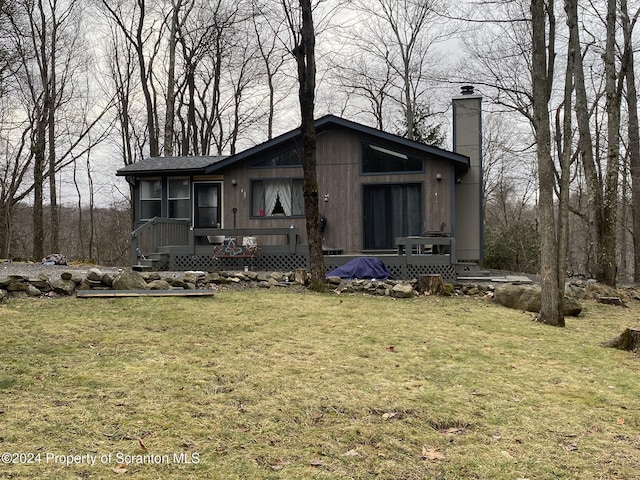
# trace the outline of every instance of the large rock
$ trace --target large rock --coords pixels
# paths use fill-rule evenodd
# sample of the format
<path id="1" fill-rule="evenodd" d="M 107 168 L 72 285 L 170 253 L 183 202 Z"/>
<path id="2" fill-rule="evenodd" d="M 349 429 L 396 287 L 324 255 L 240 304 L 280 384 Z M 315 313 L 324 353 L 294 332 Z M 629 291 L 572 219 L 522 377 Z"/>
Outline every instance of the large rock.
<path id="1" fill-rule="evenodd" d="M 71 295 L 75 292 L 76 288 L 76 283 L 71 280 L 66 280 L 61 278 L 51 281 L 50 284 L 51 288 L 57 293 L 65 295 Z"/>
<path id="2" fill-rule="evenodd" d="M 506 307 L 531 312 L 539 313 L 541 308 L 541 290 L 540 286 L 520 285 L 504 285 L 496 288 L 494 298 L 496 302 Z M 564 295 L 564 314 L 567 316 L 576 316 L 580 314 L 582 310 L 582 305 L 572 296 Z"/>
<path id="3" fill-rule="evenodd" d="M 30 284 L 27 289 L 26 292 L 27 295 L 31 297 L 38 297 L 42 295 L 42 292 L 36 287 Z"/>
<path id="4" fill-rule="evenodd" d="M 168 277 L 164 279 L 171 287 L 176 288 L 189 289 L 189 284 L 181 279 L 174 277 Z"/>
<path id="5" fill-rule="evenodd" d="M 113 281 L 113 277 L 110 275 L 106 273 L 102 276 L 101 282 L 104 286 L 108 287 L 112 287 Z"/>
<path id="6" fill-rule="evenodd" d="M 112 287 L 115 290 L 144 290 L 149 289 L 146 282 L 141 274 L 137 272 L 132 270 L 126 269 L 121 272 L 115 276 L 113 280 Z"/>
<path id="7" fill-rule="evenodd" d="M 159 279 L 158 280 L 154 280 L 148 283 L 148 288 L 151 290 L 170 290 L 172 287 L 167 281 Z"/>
<path id="8" fill-rule="evenodd" d="M 204 279 L 206 274 L 205 272 L 197 271 L 188 271 L 183 274 L 183 281 L 186 283 L 197 284 L 199 280 Z"/>
<path id="9" fill-rule="evenodd" d="M 400 283 L 394 286 L 391 291 L 391 296 L 398 298 L 410 298 L 414 296 L 414 287 L 408 284 Z"/>
<path id="10" fill-rule="evenodd" d="M 102 280 L 103 274 L 101 270 L 97 268 L 90 268 L 87 273 L 86 275 L 86 279 L 92 282 L 98 282 L 102 283 Z"/>
<path id="11" fill-rule="evenodd" d="M 26 291 L 29 285 L 29 283 L 25 280 L 21 278 L 11 278 L 11 280 L 9 284 L 5 287 L 6 290 L 11 292 Z"/>

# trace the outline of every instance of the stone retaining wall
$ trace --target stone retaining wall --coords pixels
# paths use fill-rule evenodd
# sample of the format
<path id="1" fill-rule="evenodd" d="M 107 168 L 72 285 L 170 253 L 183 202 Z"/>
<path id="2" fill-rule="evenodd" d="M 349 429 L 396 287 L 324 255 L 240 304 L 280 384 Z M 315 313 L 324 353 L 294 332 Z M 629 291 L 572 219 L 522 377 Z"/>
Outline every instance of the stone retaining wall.
<path id="1" fill-rule="evenodd" d="M 35 277 L 27 275 L 10 275 L 0 278 L 0 301 L 14 297 L 65 296 L 74 295 L 77 290 L 141 290 L 206 289 L 219 290 L 225 288 L 263 288 L 282 287 L 304 289 L 307 280 L 306 271 L 261 273 L 253 272 L 150 272 L 140 273 L 128 269 L 113 273 L 105 273 L 97 268 L 91 268 L 86 273 L 70 270 L 64 270 L 58 275 L 37 274 Z M 400 281 L 396 280 L 343 280 L 337 277 L 327 278 L 328 289 L 336 294 L 359 293 L 400 298 L 407 298 L 430 293 L 421 290 L 419 280 Z M 481 297 L 493 299 L 496 288 L 492 283 L 466 283 L 446 284 L 440 295 Z M 567 282 L 567 293 L 578 299 L 596 298 L 599 294 L 612 295 L 612 290 L 589 281 Z M 616 291 L 616 295 L 640 299 L 636 289 L 629 289 Z"/>
<path id="2" fill-rule="evenodd" d="M 261 273 L 253 272 L 213 272 L 209 273 L 196 271 L 175 273 L 159 272 L 147 272 L 141 273 L 130 270 L 123 270 L 117 273 L 103 273 L 99 268 L 92 268 L 85 274 L 70 270 L 62 271 L 57 279 L 41 273 L 34 278 L 27 275 L 9 275 L 0 279 L 0 300 L 15 297 L 65 296 L 74 295 L 77 290 L 160 290 L 189 289 L 256 288 L 286 287 L 304 289 L 307 281 L 306 271 Z M 377 295 L 385 295 L 400 298 L 412 297 L 416 295 L 416 281 L 389 281 L 361 280 L 345 281 L 338 278 L 329 278 L 328 283 L 329 289 L 337 293 L 362 292 Z"/>

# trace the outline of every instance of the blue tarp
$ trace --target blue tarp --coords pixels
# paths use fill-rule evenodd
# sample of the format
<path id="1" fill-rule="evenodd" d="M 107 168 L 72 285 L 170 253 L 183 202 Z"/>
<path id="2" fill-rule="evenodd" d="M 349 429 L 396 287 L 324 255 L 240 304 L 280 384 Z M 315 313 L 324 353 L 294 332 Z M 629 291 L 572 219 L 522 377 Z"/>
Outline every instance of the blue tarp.
<path id="1" fill-rule="evenodd" d="M 329 277 L 333 276 L 345 279 L 372 279 L 385 280 L 393 277 L 387 269 L 384 263 L 376 257 L 360 257 L 350 261 L 343 265 L 327 273 L 326 276 Z"/>

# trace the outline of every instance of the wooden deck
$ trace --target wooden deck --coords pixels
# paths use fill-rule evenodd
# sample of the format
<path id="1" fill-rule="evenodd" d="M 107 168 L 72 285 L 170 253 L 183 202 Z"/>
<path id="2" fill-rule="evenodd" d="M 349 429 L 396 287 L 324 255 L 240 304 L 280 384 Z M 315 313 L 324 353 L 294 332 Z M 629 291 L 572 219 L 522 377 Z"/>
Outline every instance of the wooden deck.
<path id="1" fill-rule="evenodd" d="M 308 245 L 299 243 L 298 228 L 238 229 L 192 229 L 184 222 L 154 219 L 132 232 L 132 267 L 139 269 L 172 270 L 238 270 L 249 269 L 261 271 L 289 271 L 308 268 Z M 396 238 L 397 249 L 374 252 L 343 252 L 338 248 L 328 249 L 324 259 L 328 271 L 359 257 L 368 256 L 381 259 L 394 277 L 400 279 L 417 278 L 421 275 L 439 274 L 449 281 L 454 280 L 456 275 L 455 238 L 446 236 L 411 236 Z M 254 237 L 260 245 L 260 257 L 235 256 L 231 255 L 221 258 L 215 254 L 216 245 L 207 240 L 214 237 Z"/>

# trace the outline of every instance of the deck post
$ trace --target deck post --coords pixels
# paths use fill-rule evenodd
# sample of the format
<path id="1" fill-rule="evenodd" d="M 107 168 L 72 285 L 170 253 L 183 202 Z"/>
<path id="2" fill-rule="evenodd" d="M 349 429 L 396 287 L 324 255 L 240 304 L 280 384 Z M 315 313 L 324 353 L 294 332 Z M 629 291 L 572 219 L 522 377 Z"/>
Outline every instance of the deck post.
<path id="1" fill-rule="evenodd" d="M 289 254 L 295 254 L 296 252 L 297 236 L 297 228 L 293 227 L 292 226 L 289 230 L 288 234 Z"/>
<path id="2" fill-rule="evenodd" d="M 137 265 L 138 263 L 138 251 L 139 245 L 138 236 L 135 232 L 131 234 L 130 249 L 130 255 L 131 265 Z"/>
<path id="3" fill-rule="evenodd" d="M 191 226 L 189 226 L 188 243 L 188 248 L 192 255 L 195 255 L 195 236 L 193 233 L 194 228 L 192 224 Z"/>

